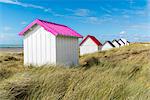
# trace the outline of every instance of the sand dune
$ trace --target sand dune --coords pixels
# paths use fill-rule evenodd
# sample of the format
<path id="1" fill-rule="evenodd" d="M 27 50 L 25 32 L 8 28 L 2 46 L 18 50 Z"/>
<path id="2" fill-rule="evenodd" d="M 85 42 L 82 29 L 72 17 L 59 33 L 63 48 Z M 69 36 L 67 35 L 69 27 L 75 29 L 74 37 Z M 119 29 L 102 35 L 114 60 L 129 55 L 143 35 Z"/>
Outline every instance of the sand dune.
<path id="1" fill-rule="evenodd" d="M 23 48 L 21 47 L 2 47 L 1 49 L 0 47 L 0 52 L 2 53 L 5 52 L 9 52 L 7 53 L 11 52 L 9 53 L 14 52 L 18 53 L 23 51 Z"/>

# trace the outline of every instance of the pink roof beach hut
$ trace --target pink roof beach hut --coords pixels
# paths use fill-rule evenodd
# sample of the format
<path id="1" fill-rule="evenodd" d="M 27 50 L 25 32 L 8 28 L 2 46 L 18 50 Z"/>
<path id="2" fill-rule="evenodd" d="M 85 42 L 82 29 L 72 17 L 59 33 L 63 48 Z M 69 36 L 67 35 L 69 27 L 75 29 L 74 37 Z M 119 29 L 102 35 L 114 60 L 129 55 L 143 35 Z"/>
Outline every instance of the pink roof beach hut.
<path id="1" fill-rule="evenodd" d="M 39 66 L 47 64 L 60 65 L 66 65 L 68 66 L 73 65 L 77 65 L 78 63 L 78 42 L 78 38 L 82 38 L 82 36 L 78 33 L 70 28 L 64 25 L 54 23 L 45 21 L 38 19 L 36 19 L 23 30 L 18 34 L 21 36 L 23 36 L 24 57 L 24 65 L 39 65 Z"/>

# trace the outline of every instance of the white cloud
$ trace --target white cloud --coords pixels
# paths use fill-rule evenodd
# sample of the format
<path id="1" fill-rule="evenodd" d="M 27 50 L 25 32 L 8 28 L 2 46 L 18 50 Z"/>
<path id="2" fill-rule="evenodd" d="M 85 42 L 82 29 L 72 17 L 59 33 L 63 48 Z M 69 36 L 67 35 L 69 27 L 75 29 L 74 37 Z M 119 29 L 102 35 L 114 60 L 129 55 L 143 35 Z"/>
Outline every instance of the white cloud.
<path id="1" fill-rule="evenodd" d="M 96 17 L 87 17 L 86 22 L 94 24 L 98 24 L 99 23 L 99 19 Z"/>
<path id="2" fill-rule="evenodd" d="M 90 14 L 90 10 L 86 9 L 78 9 L 75 11 L 75 15 L 80 16 L 88 16 Z"/>
<path id="3" fill-rule="evenodd" d="M 56 15 L 56 16 L 60 14 L 57 14 L 53 11 L 51 10 L 53 9 L 48 8 L 38 5 L 31 4 L 27 3 L 20 2 L 17 0 L 0 0 L 0 3 L 4 3 L 9 4 L 18 5 L 24 7 L 28 7 L 32 8 L 39 9 L 43 10 L 44 12 L 48 12 L 55 16 Z"/>
<path id="4" fill-rule="evenodd" d="M 45 12 L 52 12 L 52 9 L 48 8 L 49 9 L 44 9 Z"/>
<path id="5" fill-rule="evenodd" d="M 92 12 L 88 9 L 83 9 L 81 8 L 73 10 L 74 9 L 69 9 L 67 8 L 66 10 L 74 13 L 72 14 L 76 16 L 86 17 L 84 16 L 89 16 L 91 13 Z"/>
<path id="6" fill-rule="evenodd" d="M 112 13 L 112 11 L 106 8 L 102 7 L 100 7 L 101 9 L 102 10 L 107 13 L 110 14 Z"/>
<path id="7" fill-rule="evenodd" d="M 126 27 L 129 29 L 135 30 L 136 28 L 136 30 L 141 29 L 139 30 L 143 29 L 146 30 L 150 30 L 150 23 L 148 22 L 146 23 L 142 23 L 128 26 Z"/>
<path id="8" fill-rule="evenodd" d="M 111 18 L 113 16 L 110 14 L 104 14 L 103 17 Z"/>
<path id="9" fill-rule="evenodd" d="M 21 44 L 21 38 L 17 35 L 19 34 L 14 33 L 10 33 L 6 32 L 7 33 L 4 32 L 2 33 L 0 33 L 0 44 Z"/>
<path id="10" fill-rule="evenodd" d="M 112 20 L 112 19 L 111 16 L 112 18 L 111 14 L 106 14 L 100 17 L 95 16 L 91 15 L 96 13 L 88 9 L 80 9 L 82 8 L 78 9 L 75 9 L 75 10 L 67 8 L 64 10 L 71 12 L 73 13 L 69 16 L 65 16 L 65 18 L 68 18 L 75 19 L 83 23 L 96 24 L 102 24 L 103 22 L 107 22 Z"/>
<path id="11" fill-rule="evenodd" d="M 52 14 L 53 16 L 60 17 L 64 17 L 64 15 L 60 14 L 57 13 L 52 10 L 53 9 L 47 8 L 49 9 L 44 9 L 44 12 L 48 12 Z"/>
<path id="12" fill-rule="evenodd" d="M 111 18 L 107 18 L 95 17 L 84 17 L 86 18 L 82 19 L 83 24 L 84 23 L 97 24 L 107 23 L 113 20 Z"/>
<path id="13" fill-rule="evenodd" d="M 78 16 L 64 16 L 64 18 L 69 19 L 67 18 L 74 20 L 76 20 L 83 23 L 94 24 L 102 24 L 100 23 L 104 22 L 104 19 L 102 19 L 98 17 L 93 16 L 89 17 L 85 16 L 84 17 Z"/>
<path id="14" fill-rule="evenodd" d="M 8 26 L 5 26 L 3 29 L 5 32 L 10 31 L 12 28 Z"/>
<path id="15" fill-rule="evenodd" d="M 5 3 L 10 4 L 19 5 L 24 7 L 28 7 L 42 9 L 46 9 L 44 7 L 37 5 L 30 4 L 26 3 L 19 2 L 18 0 L 0 0 L 1 3 Z"/>
<path id="16" fill-rule="evenodd" d="M 123 35 L 128 33 L 126 31 L 122 31 L 118 34 Z"/>
<path id="17" fill-rule="evenodd" d="M 139 8 L 134 8 L 132 9 L 121 9 L 119 10 L 123 13 L 120 14 L 125 15 L 134 15 L 138 17 L 141 16 L 146 16 L 146 18 L 148 14 L 148 10 L 147 9 Z"/>
<path id="18" fill-rule="evenodd" d="M 112 11 L 120 11 L 120 9 L 118 8 L 112 8 Z"/>
<path id="19" fill-rule="evenodd" d="M 131 0 L 129 0 L 129 4 L 131 8 L 133 5 L 134 3 L 135 5 L 135 1 Z"/>
<path id="20" fill-rule="evenodd" d="M 130 16 L 128 15 L 123 15 L 124 18 L 130 18 Z"/>
<path id="21" fill-rule="evenodd" d="M 26 25 L 28 23 L 26 21 L 22 21 L 21 24 L 22 25 Z"/>
<path id="22" fill-rule="evenodd" d="M 98 21 L 98 18 L 96 17 L 88 17 L 89 20 L 94 21 Z"/>

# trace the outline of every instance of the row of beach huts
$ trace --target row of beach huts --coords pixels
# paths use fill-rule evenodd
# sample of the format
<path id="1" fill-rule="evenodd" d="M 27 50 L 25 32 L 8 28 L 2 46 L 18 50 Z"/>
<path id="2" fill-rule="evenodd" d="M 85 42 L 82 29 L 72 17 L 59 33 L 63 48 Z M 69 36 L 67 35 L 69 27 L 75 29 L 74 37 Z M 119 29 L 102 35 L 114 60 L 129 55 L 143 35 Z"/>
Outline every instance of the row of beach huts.
<path id="1" fill-rule="evenodd" d="M 130 43 L 130 42 L 123 38 L 117 40 L 115 39 L 111 42 L 112 41 L 107 41 L 103 44 L 97 39 L 96 38 L 96 37 L 89 35 L 85 37 L 80 44 L 80 55 L 82 55 L 96 52 L 100 51 L 109 50 L 113 48 L 117 48 L 131 44 Z"/>
<path id="2" fill-rule="evenodd" d="M 31 65 L 38 66 L 50 64 L 51 65 L 63 65 L 67 66 L 78 65 L 79 59 L 79 53 L 78 51 L 80 47 L 80 53 L 81 55 L 89 53 L 96 52 L 102 50 L 107 50 L 116 47 L 125 46 L 123 45 L 128 45 L 129 42 L 124 42 L 124 40 L 123 39 L 115 40 L 111 42 L 110 41 L 106 41 L 103 45 L 93 36 L 88 35 L 87 37 L 83 39 L 79 46 L 78 38 L 82 38 L 84 37 L 72 29 L 67 26 L 50 22 L 44 21 L 45 20 L 36 19 L 26 27 L 18 34 L 23 37 L 23 41 L 24 61 L 24 65 L 28 65 L 27 66 Z"/>

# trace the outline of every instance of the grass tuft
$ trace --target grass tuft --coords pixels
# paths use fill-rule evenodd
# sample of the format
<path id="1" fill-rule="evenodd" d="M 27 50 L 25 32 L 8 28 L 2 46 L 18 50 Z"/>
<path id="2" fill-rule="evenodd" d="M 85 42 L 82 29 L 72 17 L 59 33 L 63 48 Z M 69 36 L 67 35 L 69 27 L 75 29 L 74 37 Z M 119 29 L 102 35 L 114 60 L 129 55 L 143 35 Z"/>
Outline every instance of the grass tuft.
<path id="1" fill-rule="evenodd" d="M 80 57 L 80 66 L 75 68 L 74 67 L 70 68 L 66 68 L 61 66 L 54 67 L 50 65 L 46 65 L 42 67 L 38 67 L 34 66 L 27 68 L 23 67 L 23 61 L 22 54 L 1 54 L 0 61 L 0 100 L 59 100 L 101 100 L 99 99 L 106 100 L 150 100 L 150 61 L 149 63 L 150 55 L 150 47 L 147 42 L 147 44 L 132 44 L 128 46 L 117 49 L 113 49 L 109 51 L 105 51 L 86 55 Z M 5 59 L 10 59 L 6 62 Z"/>

